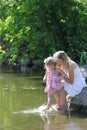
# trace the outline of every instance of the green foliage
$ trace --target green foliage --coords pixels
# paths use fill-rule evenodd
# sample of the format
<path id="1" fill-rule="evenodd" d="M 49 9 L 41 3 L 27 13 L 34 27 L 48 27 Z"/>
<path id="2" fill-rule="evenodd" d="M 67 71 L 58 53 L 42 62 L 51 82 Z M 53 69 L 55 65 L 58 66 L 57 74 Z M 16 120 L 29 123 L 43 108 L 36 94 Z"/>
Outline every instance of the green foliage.
<path id="1" fill-rule="evenodd" d="M 0 61 L 2 61 L 6 55 L 6 53 L 3 49 L 2 51 L 2 46 L 0 46 Z"/>
<path id="2" fill-rule="evenodd" d="M 0 9 L 0 42 L 4 41 L 4 48 L 2 44 L 3 51 L 4 49 L 6 53 L 5 57 L 10 59 L 10 63 L 17 61 L 15 60 L 32 59 L 36 60 L 38 61 L 34 63 L 36 64 L 41 64 L 43 63 L 43 59 L 48 56 L 53 54 L 55 51 L 60 50 L 64 50 L 75 60 L 80 61 L 81 52 L 86 52 L 87 50 L 87 4 L 86 0 L 65 0 L 63 1 L 57 0 L 9 0 L 1 0 Z"/>
<path id="3" fill-rule="evenodd" d="M 82 52 L 80 59 L 80 64 L 82 65 L 83 64 L 87 64 L 87 52 Z"/>

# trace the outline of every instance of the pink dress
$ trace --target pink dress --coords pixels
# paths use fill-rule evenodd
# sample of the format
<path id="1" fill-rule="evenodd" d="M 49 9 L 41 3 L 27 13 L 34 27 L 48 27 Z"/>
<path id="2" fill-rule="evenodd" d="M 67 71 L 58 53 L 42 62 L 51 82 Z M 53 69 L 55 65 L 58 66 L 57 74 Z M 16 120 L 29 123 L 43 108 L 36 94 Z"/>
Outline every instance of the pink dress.
<path id="1" fill-rule="evenodd" d="M 53 89 L 57 90 L 57 91 L 61 89 L 62 87 L 63 89 L 63 84 L 64 84 L 61 80 L 61 78 L 56 74 L 56 70 L 49 70 L 47 71 L 46 72 L 46 83 L 45 92 L 47 92 L 47 93 L 51 91 Z"/>

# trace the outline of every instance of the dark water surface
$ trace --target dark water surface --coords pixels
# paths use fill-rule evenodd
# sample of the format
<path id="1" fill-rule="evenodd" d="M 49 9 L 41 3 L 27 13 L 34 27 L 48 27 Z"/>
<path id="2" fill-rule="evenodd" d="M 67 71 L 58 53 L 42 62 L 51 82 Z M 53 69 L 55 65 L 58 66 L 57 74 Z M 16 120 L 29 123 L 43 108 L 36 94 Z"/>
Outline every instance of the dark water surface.
<path id="1" fill-rule="evenodd" d="M 27 73 L 19 73 L 11 72 L 6 70 L 2 71 L 1 69 L 0 74 L 0 130 L 87 130 L 87 115 L 83 113 L 79 112 L 70 112 L 64 113 L 56 111 L 54 105 L 53 106 L 53 110 L 51 110 L 47 112 L 43 112 L 42 110 L 44 107 L 47 100 L 47 96 L 44 92 L 44 88 L 45 86 L 42 82 L 42 76 L 41 76 L 36 72 L 37 73 L 32 73 L 31 71 Z M 55 100 L 53 100 L 53 103 L 55 103 Z"/>

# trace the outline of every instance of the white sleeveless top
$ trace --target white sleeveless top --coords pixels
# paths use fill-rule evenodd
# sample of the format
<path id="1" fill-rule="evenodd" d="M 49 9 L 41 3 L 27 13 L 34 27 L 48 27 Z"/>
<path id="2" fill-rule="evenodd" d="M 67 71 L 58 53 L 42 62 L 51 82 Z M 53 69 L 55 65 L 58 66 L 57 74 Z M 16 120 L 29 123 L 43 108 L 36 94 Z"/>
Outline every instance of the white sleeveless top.
<path id="1" fill-rule="evenodd" d="M 67 93 L 72 97 L 76 96 L 77 95 L 82 91 L 83 87 L 85 87 L 86 84 L 85 79 L 80 71 L 79 67 L 78 66 L 74 61 L 70 61 L 70 65 L 73 64 L 75 64 L 76 68 L 74 71 L 74 80 L 73 84 L 70 84 L 65 81 L 64 84 L 64 88 Z"/>

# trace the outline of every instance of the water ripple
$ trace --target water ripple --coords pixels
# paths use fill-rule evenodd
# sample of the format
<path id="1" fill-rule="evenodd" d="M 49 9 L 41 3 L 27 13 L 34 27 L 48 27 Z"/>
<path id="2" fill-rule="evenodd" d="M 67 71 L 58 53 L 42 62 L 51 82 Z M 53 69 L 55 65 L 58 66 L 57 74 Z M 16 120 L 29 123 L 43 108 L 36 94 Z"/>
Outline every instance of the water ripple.
<path id="1" fill-rule="evenodd" d="M 37 113 L 41 115 L 43 115 L 47 113 L 53 113 L 54 114 L 58 112 L 54 104 L 52 107 L 53 108 L 48 109 L 50 110 L 44 111 L 44 108 L 47 106 L 43 104 L 44 105 L 42 105 L 37 108 L 25 110 L 13 112 L 13 114 L 22 114 L 20 113 L 27 114 L 33 114 Z"/>

